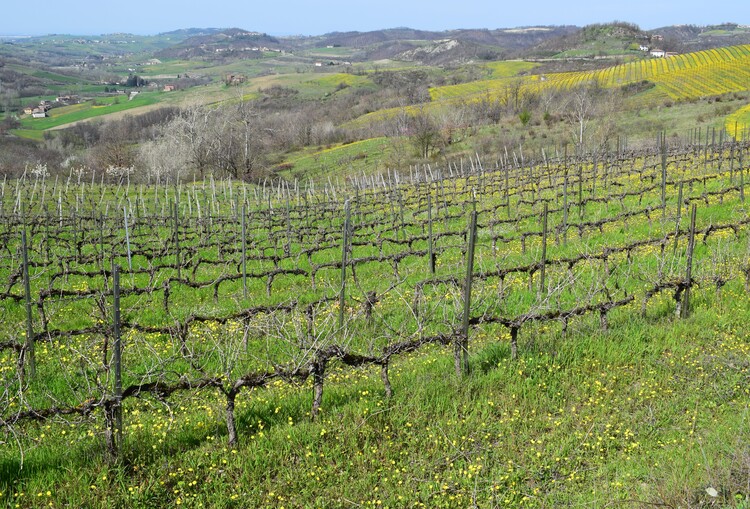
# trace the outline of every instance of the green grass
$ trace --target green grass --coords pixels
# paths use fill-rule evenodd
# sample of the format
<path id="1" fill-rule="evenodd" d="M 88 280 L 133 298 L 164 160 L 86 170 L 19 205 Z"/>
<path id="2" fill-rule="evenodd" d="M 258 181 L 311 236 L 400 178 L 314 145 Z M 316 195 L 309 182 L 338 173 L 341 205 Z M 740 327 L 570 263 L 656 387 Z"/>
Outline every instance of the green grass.
<path id="1" fill-rule="evenodd" d="M 224 396 L 215 388 L 178 394 L 164 401 L 147 396 L 125 400 L 125 445 L 118 461 L 107 462 L 102 444 L 105 425 L 100 409 L 89 416 L 18 425 L 0 444 L 0 505 L 30 507 L 143 507 L 184 505 L 191 507 L 549 507 L 616 504 L 741 507 L 747 495 L 750 393 L 747 388 L 750 302 L 742 271 L 748 263 L 748 226 L 736 233 L 716 232 L 697 241 L 692 316 L 677 320 L 671 291 L 655 296 L 641 313 L 641 297 L 654 281 L 680 277 L 685 267 L 685 235 L 674 255 L 659 252 L 658 245 L 609 256 L 607 270 L 596 257 L 569 268 L 566 263 L 548 267 L 549 295 L 537 294 L 534 280 L 521 273 L 474 282 L 472 316 L 514 316 L 533 310 L 567 309 L 604 296 L 602 284 L 617 297 L 636 295 L 636 302 L 610 312 L 608 330 L 601 329 L 599 315 L 571 319 L 565 332 L 558 321 L 522 325 L 519 359 L 512 361 L 508 329 L 497 325 L 480 326 L 470 332 L 470 375 L 460 380 L 454 373 L 450 348 L 429 347 L 394 359 L 389 371 L 396 395 L 386 399 L 377 365 L 353 370 L 333 362 L 327 372 L 321 417 L 310 420 L 311 386 L 280 380 L 267 388 L 241 392 L 236 409 L 241 445 L 229 448 L 224 423 Z M 123 319 L 143 325 L 174 325 L 194 313 L 222 317 L 250 306 L 300 301 L 296 313 L 262 313 L 244 321 L 192 323 L 186 342 L 193 355 L 183 356 L 178 335 L 126 331 L 124 382 L 215 375 L 227 382 L 244 373 L 303 360 L 298 344 L 307 338 L 304 304 L 339 290 L 339 267 L 320 270 L 314 290 L 309 276 L 281 276 L 268 296 L 265 278 L 251 279 L 246 298 L 239 281 L 222 284 L 214 301 L 214 287 L 196 289 L 176 282 L 171 220 L 167 214 L 179 191 L 182 248 L 196 247 L 195 258 L 217 263 L 200 265 L 195 278 L 206 282 L 239 271 L 237 205 L 247 202 L 254 215 L 248 226 L 249 253 L 280 256 L 249 264 L 252 271 L 299 267 L 306 270 L 339 260 L 343 200 L 352 198 L 356 238 L 350 256 L 375 258 L 349 274 L 345 331 L 337 329 L 338 304 L 320 304 L 312 318 L 318 345 L 343 344 L 359 353 L 374 353 L 404 337 L 420 337 L 457 328 L 462 301 L 461 285 L 440 284 L 427 288 L 416 305 L 415 283 L 429 276 L 424 255 L 407 256 L 396 269 L 378 257 L 425 248 L 426 188 L 414 185 L 364 191 L 326 189 L 285 198 L 273 187 L 209 181 L 166 187 L 84 185 L 73 181 L 26 182 L 17 196 L 14 181 L 1 183 L 3 212 L 23 200 L 29 218 L 50 213 L 53 221 L 30 230 L 32 250 L 31 290 L 103 288 L 105 278 L 71 273 L 51 284 L 49 278 L 64 267 L 98 272 L 99 214 L 107 213 L 105 262 L 126 265 L 121 209 L 135 206 L 138 219 L 129 232 L 136 251 L 132 263 L 144 273 L 123 273 L 124 286 L 154 284 L 154 293 L 123 297 Z M 599 169 L 596 194 L 610 199 L 577 208 L 575 186 L 571 184 L 568 240 L 551 235 L 547 253 L 553 259 L 596 253 L 640 239 L 662 239 L 675 229 L 676 181 L 698 176 L 682 197 L 699 204 L 698 227 L 736 222 L 748 216 L 726 166 L 688 153 L 670 159 L 667 207 L 578 234 L 574 225 L 660 204 L 659 189 L 618 197 L 621 193 L 650 187 L 660 168 L 653 153 L 607 164 L 608 180 Z M 468 213 L 476 206 L 480 220 L 475 273 L 539 262 L 541 242 L 538 236 L 519 242 L 519 233 L 540 232 L 538 193 L 554 208 L 561 207 L 562 172 L 593 174 L 590 161 L 570 169 L 553 162 L 549 178 L 543 165 L 510 170 L 510 204 L 505 207 L 503 170 L 431 184 L 435 233 L 465 231 Z M 103 332 L 38 343 L 38 376 L 19 399 L 15 352 L 0 351 L 0 377 L 9 389 L 0 395 L 8 413 L 21 406 L 74 405 L 112 385 L 103 363 Z M 284 178 L 298 171 L 335 179 L 381 169 L 371 156 L 392 157 L 396 140 L 376 139 L 300 154 Z M 61 298 L 44 303 L 51 328 L 76 329 L 108 322 L 109 301 Z M 460 277 L 465 272 L 464 239 L 457 235 L 439 240 L 438 277 Z M 19 234 L 8 221 L 0 230 L 7 242 L 0 256 L 0 276 L 18 296 Z M 25 319 L 23 303 L 5 298 L 0 304 L 0 340 L 22 341 Z M 361 313 L 363 298 L 370 289 L 381 295 L 370 320 Z M 85 264 L 71 257 L 83 232 L 82 256 L 95 256 Z M 80 221 L 58 226 L 57 206 Z M 164 311 L 162 285 L 171 279 L 170 312 Z M 562 223 L 561 209 L 549 215 L 553 230 Z M 719 293 L 713 276 L 732 276 Z M 582 197 L 594 195 L 593 181 L 586 179 Z M 389 230 L 403 215 L 408 225 L 401 231 Z M 352 173 L 329 174 L 334 162 Z M 495 246 L 490 236 L 517 238 Z M 733 187 L 722 199 L 706 193 Z M 287 205 L 292 235 L 287 256 Z M 308 257 L 302 250 L 311 246 L 326 247 Z M 209 232 L 214 246 L 200 244 Z M 145 247 L 158 250 L 147 258 Z"/>
<path id="2" fill-rule="evenodd" d="M 326 58 L 346 58 L 356 54 L 358 50 L 356 48 L 338 47 L 329 48 L 327 47 L 320 47 L 307 50 L 307 54 L 312 57 L 319 56 Z"/>
<path id="3" fill-rule="evenodd" d="M 316 180 L 331 177 L 343 178 L 360 174 L 364 171 L 369 173 L 374 169 L 380 168 L 385 169 L 394 145 L 407 144 L 406 140 L 390 140 L 386 138 L 373 138 L 342 145 L 337 145 L 320 150 L 309 149 L 300 153 L 296 153 L 285 159 L 283 165 L 289 169 L 282 170 L 281 174 L 290 178 L 312 178 Z M 404 150 L 411 150 L 405 147 Z"/>
<path id="4" fill-rule="evenodd" d="M 347 86 L 359 86 L 373 83 L 370 79 L 365 76 L 356 75 L 344 73 L 336 73 L 332 74 L 324 74 L 319 76 L 315 76 L 302 82 L 303 85 L 309 85 L 313 87 L 324 89 L 332 89 L 343 84 Z"/>
<path id="5" fill-rule="evenodd" d="M 124 96 L 106 97 L 74 105 L 51 109 L 48 113 L 49 117 L 42 119 L 26 118 L 21 120 L 22 125 L 25 130 L 41 131 L 78 121 L 158 103 L 161 99 L 159 92 L 142 92 L 131 100 Z"/>
<path id="6" fill-rule="evenodd" d="M 15 472 L 19 459 L 15 447 L 6 444 L 0 462 L 4 478 L 20 482 L 3 488 L 6 502 L 27 507 L 73 505 L 90 507 L 176 505 L 195 507 L 336 507 L 351 504 L 388 507 L 464 507 L 475 503 L 482 507 L 537 507 L 638 501 L 675 506 L 718 503 L 725 507 L 740 507 L 745 498 L 749 399 L 743 381 L 749 371 L 746 363 L 750 301 L 743 290 L 732 285 L 719 300 L 706 293 L 692 319 L 677 324 L 658 305 L 648 320 L 615 319 L 612 332 L 604 333 L 585 320 L 575 326 L 576 332 L 565 336 L 553 330 L 524 335 L 521 360 L 512 363 L 503 337 L 478 337 L 472 352 L 473 375 L 461 383 L 453 377 L 449 351 L 434 348 L 399 362 L 391 369 L 395 398 L 385 399 L 375 370 L 356 370 L 327 385 L 321 421 L 311 424 L 307 415 L 309 393 L 278 388 L 240 398 L 237 409 L 245 444 L 233 449 L 225 447 L 223 432 L 215 423 L 222 413 L 220 405 L 200 396 L 159 414 L 139 403 L 126 407 L 126 454 L 116 465 L 101 461 L 97 424 L 92 438 L 84 429 L 41 425 L 28 432 L 37 445 L 26 452 L 20 477 Z M 715 501 L 705 491 L 712 486 L 720 495 Z"/>
<path id="7" fill-rule="evenodd" d="M 56 83 L 69 84 L 67 85 L 73 84 L 88 83 L 91 81 L 80 77 L 76 77 L 33 68 L 15 64 L 8 64 L 8 68 L 21 73 L 30 75 L 38 78 Z"/>
<path id="8" fill-rule="evenodd" d="M 485 65 L 491 72 L 491 78 L 503 78 L 512 77 L 531 70 L 539 65 L 538 63 L 516 60 L 505 61 L 493 62 Z"/>
<path id="9" fill-rule="evenodd" d="M 195 72 L 201 65 L 191 61 L 185 60 L 162 60 L 163 63 L 145 66 L 141 71 L 141 75 L 146 78 L 150 75 L 165 74 L 178 74 Z"/>
<path id="10" fill-rule="evenodd" d="M 11 133 L 21 138 L 33 140 L 40 141 L 44 139 L 44 130 L 22 129 L 15 129 L 10 131 Z"/>

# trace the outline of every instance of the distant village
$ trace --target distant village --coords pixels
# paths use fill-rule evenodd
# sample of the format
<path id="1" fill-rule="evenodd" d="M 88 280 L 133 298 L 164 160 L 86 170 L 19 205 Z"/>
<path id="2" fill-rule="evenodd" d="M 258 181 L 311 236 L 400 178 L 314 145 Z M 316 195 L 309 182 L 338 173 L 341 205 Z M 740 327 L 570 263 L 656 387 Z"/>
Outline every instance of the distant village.
<path id="1" fill-rule="evenodd" d="M 54 101 L 47 100 L 43 100 L 38 103 L 38 105 L 32 105 L 26 106 L 23 110 L 23 114 L 30 115 L 34 118 L 44 118 L 48 116 L 48 111 L 54 107 L 64 106 L 81 103 L 80 97 L 76 95 L 57 96 Z"/>
<path id="2" fill-rule="evenodd" d="M 42 100 L 38 103 L 25 106 L 21 113 L 28 115 L 36 119 L 42 119 L 49 116 L 49 111 L 55 108 L 83 103 L 95 99 L 91 97 L 83 98 L 77 95 L 65 95 L 56 97 L 54 100 Z M 115 95 L 118 96 L 124 96 L 131 100 L 141 93 L 137 90 L 119 89 L 115 87 L 110 88 L 105 86 L 105 93 L 109 96 Z M 172 92 L 177 90 L 177 85 L 171 84 L 159 85 L 155 83 L 146 85 L 150 88 L 155 89 L 160 88 L 164 92 Z"/>

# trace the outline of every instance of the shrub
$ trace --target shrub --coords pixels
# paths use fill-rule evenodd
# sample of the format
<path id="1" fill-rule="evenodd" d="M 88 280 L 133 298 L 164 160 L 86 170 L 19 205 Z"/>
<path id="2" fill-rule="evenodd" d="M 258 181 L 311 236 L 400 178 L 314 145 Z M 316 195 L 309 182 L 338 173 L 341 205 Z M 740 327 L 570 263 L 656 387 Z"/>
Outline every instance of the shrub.
<path id="1" fill-rule="evenodd" d="M 527 125 L 531 119 L 531 112 L 527 109 L 525 109 L 520 112 L 519 117 L 520 120 L 523 126 Z"/>

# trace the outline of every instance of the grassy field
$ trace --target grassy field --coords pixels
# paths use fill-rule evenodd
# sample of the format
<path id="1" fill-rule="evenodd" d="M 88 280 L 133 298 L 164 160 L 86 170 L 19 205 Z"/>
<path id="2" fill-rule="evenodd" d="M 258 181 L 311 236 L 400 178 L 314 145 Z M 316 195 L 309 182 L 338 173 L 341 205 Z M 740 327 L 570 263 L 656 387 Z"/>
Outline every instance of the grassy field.
<path id="1" fill-rule="evenodd" d="M 331 58 L 344 59 L 349 58 L 356 54 L 358 50 L 356 48 L 344 47 L 323 47 L 319 48 L 315 48 L 307 50 L 307 54 L 314 57 L 317 56 L 324 58 Z"/>
<path id="2" fill-rule="evenodd" d="M 496 79 L 512 77 L 531 70 L 539 65 L 536 63 L 517 60 L 516 61 L 510 60 L 508 61 L 502 61 L 485 64 L 485 67 L 491 71 L 491 76 Z"/>
<path id="3" fill-rule="evenodd" d="M 56 83 L 69 84 L 77 84 L 81 82 L 81 78 L 62 74 L 48 71 L 44 71 L 37 69 L 16 64 L 8 64 L 7 68 L 22 74 L 27 74 L 31 76 Z"/>
<path id="4" fill-rule="evenodd" d="M 21 120 L 22 128 L 14 131 L 17 136 L 34 138 L 42 136 L 43 131 L 75 122 L 156 104 L 162 94 L 158 92 L 146 92 L 138 94 L 131 101 L 125 96 L 104 97 L 74 105 L 51 109 L 48 113 L 48 117 L 43 119 L 36 119 L 29 117 Z"/>
<path id="5" fill-rule="evenodd" d="M 389 140 L 385 138 L 372 138 L 370 139 L 334 146 L 320 150 L 313 148 L 295 153 L 285 159 L 279 175 L 288 178 L 322 180 L 329 177 L 344 179 L 363 173 L 371 174 L 373 171 L 384 170 L 388 167 L 388 159 L 394 144 L 398 144 L 400 140 Z"/>
<path id="6" fill-rule="evenodd" d="M 750 228 L 738 151 L 723 147 L 705 154 L 688 151 L 667 156 L 664 196 L 661 192 L 662 159 L 653 153 L 574 164 L 562 160 L 490 170 L 459 176 L 460 168 L 430 168 L 446 179 L 398 186 L 396 174 L 368 189 L 322 187 L 303 189 L 209 181 L 179 186 L 93 185 L 81 180 L 2 182 L 0 278 L 10 282 L 0 300 L 0 376 L 8 389 L 0 394 L 4 436 L 0 454 L 0 503 L 10 507 L 147 507 L 158 505 L 201 507 L 541 507 L 609 504 L 746 507 L 750 476 L 748 372 L 750 302 L 745 271 L 750 263 Z M 103 444 L 108 425 L 98 401 L 111 396 L 111 299 L 110 263 L 123 266 L 124 387 L 141 384 L 142 394 L 124 400 L 124 439 L 118 459 L 108 458 Z M 25 319 L 20 272 L 18 195 L 27 205 L 35 331 L 46 330 L 37 343 L 37 376 L 26 387 L 18 381 L 18 351 L 4 345 L 24 342 Z M 313 377 L 279 376 L 238 393 L 232 408 L 240 440 L 228 445 L 226 398 L 232 387 L 291 365 L 303 370 L 332 347 L 353 353 L 333 358 L 323 369 L 322 407 L 313 411 Z M 452 352 L 462 320 L 467 221 L 475 208 L 478 214 L 467 373 L 456 375 Z M 685 279 L 691 205 L 698 209 L 689 317 L 678 319 L 674 292 Z M 344 307 L 339 306 L 344 200 L 351 204 L 352 236 Z M 355 362 L 403 344 L 419 345 L 387 358 L 392 397 L 388 397 L 378 362 Z M 49 419 L 12 422 L 16 411 L 71 408 Z M 352 154 L 379 148 L 355 144 L 323 150 L 318 156 Z M 433 277 L 428 265 L 428 230 L 435 236 L 436 268 Z M 541 215 L 548 206 L 549 236 L 543 252 Z M 241 252 L 247 254 L 247 295 L 243 290 Z M 238 213 L 247 206 L 246 242 Z M 170 210 L 176 202 L 179 225 L 175 231 Z M 451 342 L 418 343 L 445 334 Z M 602 315 L 595 306 L 621 301 Z M 186 384 L 187 389 L 168 393 L 170 384 Z M 590 305 L 594 312 L 564 313 Z M 537 272 L 543 258 L 547 279 Z M 122 210 L 129 214 L 127 238 Z"/>

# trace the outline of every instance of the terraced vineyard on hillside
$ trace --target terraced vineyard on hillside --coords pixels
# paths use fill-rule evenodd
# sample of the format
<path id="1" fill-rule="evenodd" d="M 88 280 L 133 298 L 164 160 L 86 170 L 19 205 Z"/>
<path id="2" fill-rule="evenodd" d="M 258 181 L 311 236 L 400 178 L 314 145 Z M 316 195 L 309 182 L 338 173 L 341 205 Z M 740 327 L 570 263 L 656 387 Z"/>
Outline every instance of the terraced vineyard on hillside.
<path id="1" fill-rule="evenodd" d="M 430 93 L 433 100 L 438 100 L 470 96 L 474 94 L 500 94 L 519 79 L 525 91 L 537 94 L 547 88 L 570 89 L 584 84 L 593 83 L 606 88 L 619 87 L 644 81 L 654 83 L 659 96 L 676 100 L 691 99 L 750 89 L 750 44 L 709 50 L 660 58 L 645 59 L 619 65 L 601 70 L 578 72 L 556 73 L 526 77 L 479 81 L 465 84 L 433 88 Z"/>

